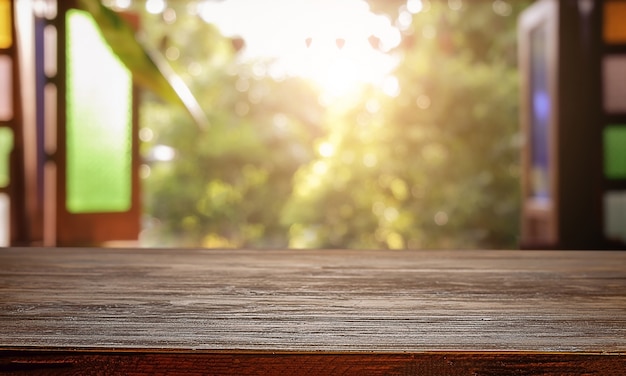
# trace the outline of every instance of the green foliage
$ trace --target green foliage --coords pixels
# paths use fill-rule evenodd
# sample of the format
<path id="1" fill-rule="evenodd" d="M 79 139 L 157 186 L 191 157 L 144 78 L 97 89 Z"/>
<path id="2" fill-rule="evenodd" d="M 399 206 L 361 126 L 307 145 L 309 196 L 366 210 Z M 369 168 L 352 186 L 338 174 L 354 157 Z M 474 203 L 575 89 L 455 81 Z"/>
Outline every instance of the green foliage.
<path id="1" fill-rule="evenodd" d="M 394 52 L 403 58 L 393 73 L 402 87 L 397 97 L 389 97 L 376 87 L 368 87 L 350 107 L 320 106 L 315 91 L 304 80 L 295 78 L 278 81 L 254 73 L 256 66 L 238 63 L 233 41 L 220 35 L 215 28 L 181 10 L 173 24 L 164 23 L 160 16 L 143 15 L 143 27 L 150 43 L 164 54 L 177 50 L 180 57 L 170 62 L 174 70 L 183 78 L 209 117 L 211 127 L 203 133 L 179 109 L 165 105 L 146 93 L 141 116 L 143 126 L 151 135 L 143 145 L 147 156 L 157 144 L 171 146 L 176 152 L 173 161 L 149 161 L 150 173 L 145 180 L 146 229 L 144 243 L 155 246 L 385 248 L 516 248 L 519 208 L 519 181 L 515 17 L 525 4 L 514 2 L 507 17 L 493 13 L 491 1 L 473 3 L 456 12 L 449 9 L 446 2 L 430 2 L 427 11 L 414 15 L 412 26 L 404 32 L 402 45 Z M 393 14 L 399 7 L 390 5 L 374 8 Z"/>
<path id="2" fill-rule="evenodd" d="M 316 131 L 316 120 L 321 110 L 311 89 L 300 78 L 277 82 L 268 77 L 257 77 L 252 73 L 254 67 L 236 62 L 236 52 L 230 39 L 224 37 L 212 26 L 185 12 L 183 7 L 173 24 L 164 23 L 159 16 L 147 14 L 143 16 L 143 27 L 149 42 L 166 56 L 177 50 L 179 57 L 169 62 L 177 74 L 184 79 L 209 116 L 210 127 L 205 130 L 197 128 L 181 110 L 163 103 L 149 93 L 145 93 L 141 111 L 142 132 L 149 135 L 142 146 L 147 159 L 149 175 L 143 180 L 146 217 L 146 230 L 143 236 L 144 243 L 153 246 L 228 247 L 287 247 L 287 230 L 279 223 L 282 206 L 291 192 L 293 175 L 300 165 L 311 160 L 312 151 L 309 140 Z M 172 161 L 150 160 L 151 154 L 159 144 L 175 149 L 175 155 Z M 190 39 L 203 43 L 189 43 Z"/>
<path id="3" fill-rule="evenodd" d="M 491 2 L 473 4 L 460 11 L 452 11 L 443 3 L 431 2 L 428 11 L 415 15 L 411 28 L 405 36 L 402 62 L 394 73 L 402 85 L 399 97 L 389 98 L 374 90 L 364 94 L 360 105 L 334 119 L 326 120 L 328 135 L 322 140 L 331 143 L 337 152 L 330 158 L 319 157 L 296 174 L 294 193 L 284 212 L 283 223 L 291 225 L 291 247 L 402 248 L 511 248 L 517 245 L 519 207 L 517 84 L 515 61 L 515 24 L 491 11 Z M 367 111 L 367 103 L 373 101 L 379 103 L 375 112 Z M 510 11 L 519 12 L 520 5 Z"/>
<path id="4" fill-rule="evenodd" d="M 130 22 L 98 1 L 88 0 L 77 0 L 77 6 L 81 9 L 89 12 L 98 26 L 100 33 L 120 60 L 133 75 L 133 79 L 136 84 L 153 92 L 164 100 L 178 104 L 185 108 L 196 123 L 203 128 L 208 126 L 205 115 L 196 100 L 183 82 L 170 67 L 167 61 L 160 54 L 155 53 L 140 42 Z"/>

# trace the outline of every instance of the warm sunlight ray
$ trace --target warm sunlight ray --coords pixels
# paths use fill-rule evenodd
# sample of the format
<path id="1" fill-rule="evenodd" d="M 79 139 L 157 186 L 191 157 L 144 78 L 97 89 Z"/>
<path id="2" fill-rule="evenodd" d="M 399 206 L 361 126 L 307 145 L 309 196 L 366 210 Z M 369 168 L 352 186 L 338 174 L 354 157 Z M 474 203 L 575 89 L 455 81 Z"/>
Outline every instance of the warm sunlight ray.
<path id="1" fill-rule="evenodd" d="M 243 37 L 247 45 L 240 58 L 248 60 L 261 59 L 273 59 L 272 69 L 268 69 L 275 77 L 298 76 L 309 79 L 319 88 L 322 95 L 330 100 L 358 91 L 362 84 L 383 85 L 386 77 L 395 64 L 395 59 L 385 52 L 399 44 L 400 34 L 387 17 L 372 13 L 364 0 L 270 0 L 261 2 L 250 0 L 228 0 L 223 2 L 205 1 L 200 5 L 199 12 L 203 19 L 218 26 L 225 35 Z"/>

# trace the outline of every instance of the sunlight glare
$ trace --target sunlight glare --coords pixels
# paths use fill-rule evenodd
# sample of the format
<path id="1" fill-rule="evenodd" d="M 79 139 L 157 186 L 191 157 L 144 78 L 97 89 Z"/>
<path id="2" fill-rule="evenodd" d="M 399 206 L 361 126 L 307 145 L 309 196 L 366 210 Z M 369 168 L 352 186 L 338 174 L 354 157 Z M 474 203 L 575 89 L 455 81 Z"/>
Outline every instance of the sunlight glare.
<path id="1" fill-rule="evenodd" d="M 398 96 L 400 92 L 400 88 L 398 79 L 394 76 L 390 76 L 386 77 L 382 85 L 383 92 L 387 95 L 391 97 L 396 97 Z"/>
<path id="2" fill-rule="evenodd" d="M 161 13 L 165 10 L 166 6 L 166 5 L 164 0 L 147 0 L 146 3 L 146 11 L 152 14 L 157 14 Z"/>
<path id="3" fill-rule="evenodd" d="M 323 157 L 331 157 L 334 153 L 335 149 L 333 145 L 329 142 L 324 142 L 319 145 L 318 150 L 319 154 Z"/>
<path id="4" fill-rule="evenodd" d="M 114 0 L 112 5 L 117 8 L 122 9 L 128 9 L 131 5 L 131 0 Z"/>
<path id="5" fill-rule="evenodd" d="M 414 14 L 418 13 L 422 11 L 424 6 L 421 0 L 408 0 L 406 5 L 407 9 L 409 12 Z"/>
<path id="6" fill-rule="evenodd" d="M 278 79 L 296 76 L 310 80 L 325 98 L 332 99 L 360 92 L 361 85 L 375 85 L 382 88 L 388 74 L 395 66 L 398 58 L 386 53 L 401 43 L 401 34 L 388 17 L 372 13 L 364 0 L 269 0 L 261 2 L 252 0 L 230 0 L 217 2 L 206 0 L 199 3 L 198 12 L 202 19 L 217 26 L 223 34 L 229 37 L 242 37 L 245 41 L 245 48 L 240 52 L 239 59 L 253 63 L 260 60 L 273 61 L 267 68 L 267 74 Z M 372 45 L 371 37 L 380 41 L 379 46 Z"/>

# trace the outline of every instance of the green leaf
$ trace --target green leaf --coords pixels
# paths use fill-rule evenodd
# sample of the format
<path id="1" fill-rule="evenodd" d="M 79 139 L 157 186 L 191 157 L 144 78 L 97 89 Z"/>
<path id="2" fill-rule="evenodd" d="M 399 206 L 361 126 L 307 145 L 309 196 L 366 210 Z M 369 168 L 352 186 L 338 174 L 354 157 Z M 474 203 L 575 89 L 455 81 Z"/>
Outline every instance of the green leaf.
<path id="1" fill-rule="evenodd" d="M 166 101 L 182 105 L 193 119 L 197 126 L 204 130 L 208 127 L 209 122 L 204 112 L 196 99 L 181 77 L 176 74 L 163 56 L 157 51 L 149 48 L 142 44 L 129 22 L 112 10 L 102 5 L 100 1 L 88 0 L 78 0 L 77 4 L 79 8 L 90 13 L 94 19 L 107 43 L 125 66 L 132 72 L 134 82 L 138 85 L 153 92 Z"/>

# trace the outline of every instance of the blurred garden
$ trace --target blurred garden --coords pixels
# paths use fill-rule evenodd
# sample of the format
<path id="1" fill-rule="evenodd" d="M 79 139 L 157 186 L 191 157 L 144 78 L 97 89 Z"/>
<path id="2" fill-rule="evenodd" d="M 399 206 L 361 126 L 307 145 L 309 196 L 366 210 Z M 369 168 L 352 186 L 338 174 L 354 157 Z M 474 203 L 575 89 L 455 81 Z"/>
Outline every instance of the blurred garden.
<path id="1" fill-rule="evenodd" d="M 517 248 L 519 234 L 520 180 L 516 17 L 529 1 L 346 0 L 330 1 L 233 0 L 215 1 L 170 0 L 118 1 L 104 2 L 113 9 L 139 12 L 143 41 L 162 55 L 198 101 L 207 121 L 198 121 L 179 105 L 165 101 L 150 91 L 143 91 L 140 107 L 140 134 L 143 163 L 140 171 L 144 205 L 142 245 L 188 247 L 419 249 L 460 248 Z"/>

